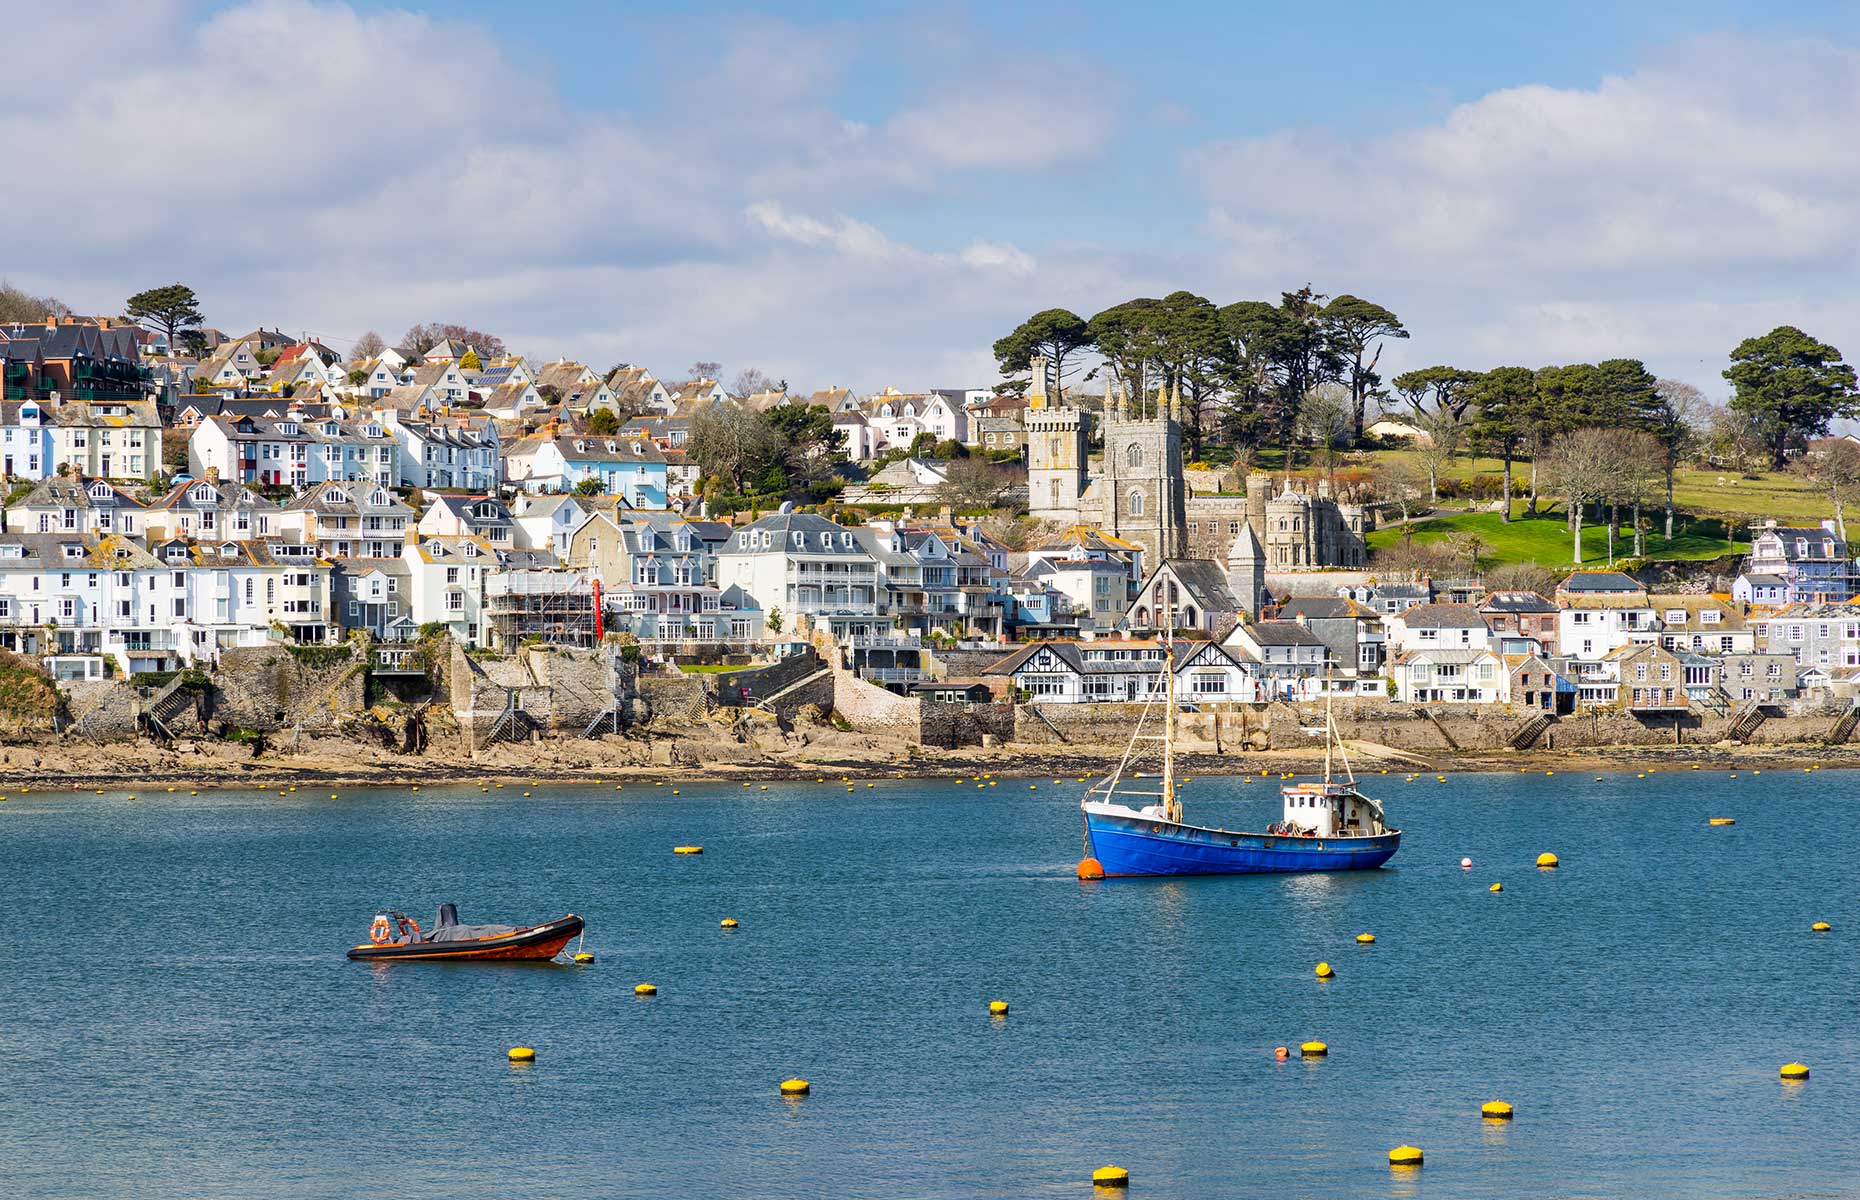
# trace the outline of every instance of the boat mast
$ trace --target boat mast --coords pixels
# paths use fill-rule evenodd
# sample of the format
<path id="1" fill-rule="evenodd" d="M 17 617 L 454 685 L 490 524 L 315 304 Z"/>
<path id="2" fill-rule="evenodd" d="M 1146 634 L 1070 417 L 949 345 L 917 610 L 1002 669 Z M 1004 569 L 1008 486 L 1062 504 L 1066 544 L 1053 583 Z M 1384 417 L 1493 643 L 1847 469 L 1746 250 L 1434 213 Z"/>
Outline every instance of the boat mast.
<path id="1" fill-rule="evenodd" d="M 1332 750 L 1336 737 L 1332 711 L 1332 690 L 1329 664 L 1327 660 L 1326 667 L 1326 704 L 1325 708 L 1326 724 L 1326 749 L 1324 783 L 1330 784 L 1332 775 Z"/>
<path id="2" fill-rule="evenodd" d="M 1165 708 L 1162 783 L 1164 815 L 1171 821 L 1180 822 L 1182 815 L 1180 806 L 1176 798 L 1173 765 L 1173 753 L 1176 722 L 1176 705 L 1173 688 L 1173 596 L 1175 584 L 1171 581 L 1165 591 L 1164 666 Z"/>

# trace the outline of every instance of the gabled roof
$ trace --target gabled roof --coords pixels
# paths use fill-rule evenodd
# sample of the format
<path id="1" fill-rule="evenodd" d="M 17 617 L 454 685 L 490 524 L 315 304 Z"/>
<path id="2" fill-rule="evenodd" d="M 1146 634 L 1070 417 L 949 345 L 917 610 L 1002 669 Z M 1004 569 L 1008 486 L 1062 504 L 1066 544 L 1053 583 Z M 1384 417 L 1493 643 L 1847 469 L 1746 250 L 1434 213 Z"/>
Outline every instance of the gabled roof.
<path id="1" fill-rule="evenodd" d="M 1559 607 L 1552 601 L 1535 591 L 1494 591 L 1485 596 L 1477 606 L 1481 612 L 1516 614 L 1553 614 L 1560 611 Z"/>
<path id="2" fill-rule="evenodd" d="M 1484 630 L 1487 625 L 1478 607 L 1464 604 L 1427 603 L 1410 608 L 1396 618 L 1410 628 L 1470 628 Z"/>
<path id="3" fill-rule="evenodd" d="M 1289 599 L 1279 606 L 1278 614 L 1281 619 L 1294 620 L 1330 620 L 1351 619 L 1380 623 L 1381 615 L 1349 597 L 1329 596 L 1308 596 Z"/>
<path id="4" fill-rule="evenodd" d="M 1249 623 L 1244 626 L 1247 636 L 1259 645 L 1322 647 L 1328 645 L 1304 626 L 1294 621 L 1278 620 L 1267 620 Z"/>
<path id="5" fill-rule="evenodd" d="M 1220 565 L 1205 559 L 1182 558 L 1165 560 L 1150 576 L 1138 593 L 1137 603 L 1147 604 L 1153 583 L 1166 571 L 1179 581 L 1186 594 L 1186 601 L 1194 603 L 1205 613 L 1233 614 L 1242 611 L 1242 606 L 1231 590 L 1225 571 Z"/>
<path id="6" fill-rule="evenodd" d="M 1572 572 L 1559 586 L 1559 590 L 1568 593 L 1620 593 L 1645 591 L 1644 586 L 1632 577 L 1622 572 L 1603 570 Z"/>

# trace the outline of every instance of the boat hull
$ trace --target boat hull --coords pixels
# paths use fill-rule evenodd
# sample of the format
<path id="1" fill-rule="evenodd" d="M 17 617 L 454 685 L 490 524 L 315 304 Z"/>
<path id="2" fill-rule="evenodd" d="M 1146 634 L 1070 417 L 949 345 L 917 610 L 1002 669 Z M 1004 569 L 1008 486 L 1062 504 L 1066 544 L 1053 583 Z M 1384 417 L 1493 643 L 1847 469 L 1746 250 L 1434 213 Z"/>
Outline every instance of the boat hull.
<path id="1" fill-rule="evenodd" d="M 1372 870 L 1385 864 L 1399 848 L 1400 831 L 1361 837 L 1312 838 L 1225 831 L 1142 818 L 1132 818 L 1087 812 L 1092 856 L 1102 865 L 1106 877 L 1166 876 Z"/>
<path id="2" fill-rule="evenodd" d="M 575 937 L 584 930 L 585 921 L 572 914 L 558 920 L 489 937 L 460 941 L 376 945 L 370 944 L 357 945 L 347 952 L 347 958 L 368 961 L 531 961 L 552 959 Z"/>

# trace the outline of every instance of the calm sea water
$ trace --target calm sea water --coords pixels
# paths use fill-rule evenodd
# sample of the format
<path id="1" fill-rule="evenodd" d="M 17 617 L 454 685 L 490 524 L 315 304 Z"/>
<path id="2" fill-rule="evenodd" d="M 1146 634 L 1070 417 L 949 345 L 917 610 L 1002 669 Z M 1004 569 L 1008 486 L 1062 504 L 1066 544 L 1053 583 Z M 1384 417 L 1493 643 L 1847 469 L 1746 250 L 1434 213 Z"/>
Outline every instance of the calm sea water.
<path id="1" fill-rule="evenodd" d="M 1090 1196 L 1089 1171 L 1112 1161 L 1132 1171 L 1132 1197 L 1746 1197 L 1860 1195 L 1860 1037 L 1855 1033 L 1860 845 L 1852 772 L 1523 775 L 1371 776 L 1406 838 L 1390 868 L 1352 875 L 1078 883 L 1078 784 L 899 782 L 816 785 L 562 788 L 293 794 L 16 795 L 0 807 L 0 898 L 6 914 L 0 996 L 0 1194 L 11 1197 Z M 585 914 L 597 966 L 361 965 L 342 958 L 381 905 L 429 916 L 446 899 L 479 921 Z M 1269 785 L 1199 778 L 1186 791 L 1190 818 L 1238 826 L 1277 815 Z M 1422 1172 L 1391 1173 L 1385 1153 L 1400 1142 L 1426 1149 Z M 1275 1062 L 1272 1048 L 1325 1039 L 1328 1060 Z M 1500 1097 L 1518 1108 L 1511 1126 L 1482 1124 L 1477 1106 Z M 798 1074 L 814 1084 L 805 1101 L 779 1099 L 776 1082 Z M 1779 1083 L 1778 1065 L 1810 1063 L 1806 1085 Z M 505 1062 L 517 1043 L 538 1049 L 533 1067 Z M 1558 872 L 1532 868 L 1545 849 L 1562 856 Z"/>

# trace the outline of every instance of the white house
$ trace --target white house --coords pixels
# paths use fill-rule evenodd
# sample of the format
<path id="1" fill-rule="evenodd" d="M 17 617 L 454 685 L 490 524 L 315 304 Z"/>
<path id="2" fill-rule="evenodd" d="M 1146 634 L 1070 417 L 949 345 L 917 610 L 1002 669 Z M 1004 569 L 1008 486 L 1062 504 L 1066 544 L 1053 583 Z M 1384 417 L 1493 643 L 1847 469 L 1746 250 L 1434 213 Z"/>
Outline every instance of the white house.
<path id="1" fill-rule="evenodd" d="M 411 619 L 417 627 L 438 622 L 455 639 L 473 645 L 488 645 L 490 632 L 484 606 L 485 576 L 499 568 L 498 554 L 489 544 L 470 537 L 445 537 L 432 535 L 406 541 L 401 557 L 407 568 Z"/>
<path id="2" fill-rule="evenodd" d="M 1397 699 L 1407 702 L 1493 704 L 1509 700 L 1509 674 L 1504 663 L 1496 653 L 1482 647 L 1470 648 L 1432 648 L 1397 652 L 1389 668 L 1397 686 Z"/>
<path id="3" fill-rule="evenodd" d="M 0 475 L 10 479 L 41 480 L 55 471 L 56 451 L 54 434 L 55 424 L 44 406 L 33 400 L 0 402 Z"/>
<path id="4" fill-rule="evenodd" d="M 877 564 L 850 531 L 819 515 L 794 512 L 786 502 L 779 511 L 740 529 L 717 552 L 717 583 L 720 588 L 740 587 L 773 620 L 778 610 L 788 632 L 800 617 L 810 618 L 816 627 L 828 627 L 836 637 L 887 635 L 892 629 L 891 617 L 881 614 Z"/>
<path id="5" fill-rule="evenodd" d="M 54 460 L 87 477 L 151 480 L 161 470 L 163 426 L 153 400 L 136 401 L 65 402 L 51 413 Z"/>
<path id="6" fill-rule="evenodd" d="M 1474 604 L 1423 603 L 1384 617 L 1388 647 L 1394 651 L 1487 649 L 1492 639 L 1487 619 Z"/>
<path id="7" fill-rule="evenodd" d="M 569 560 L 570 538 L 593 510 L 583 505 L 581 499 L 571 494 L 541 494 L 518 492 L 510 504 L 517 548 L 550 551 L 565 562 Z"/>
<path id="8" fill-rule="evenodd" d="M 1638 595 L 1622 594 L 1567 595 L 1563 600 L 1558 629 L 1559 651 L 1563 656 L 1590 663 L 1599 662 L 1616 650 L 1628 644 L 1657 642 L 1659 634 L 1655 611 L 1644 592 Z"/>

